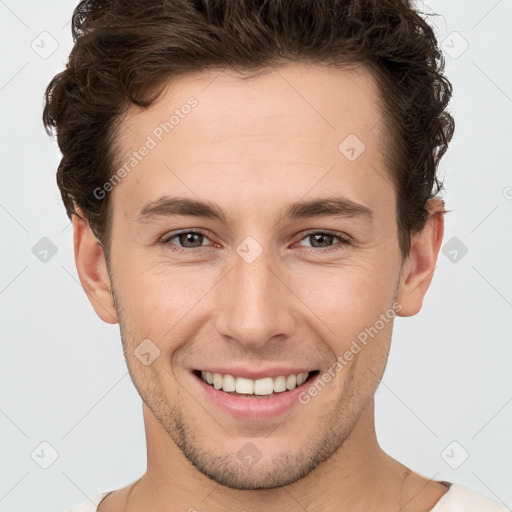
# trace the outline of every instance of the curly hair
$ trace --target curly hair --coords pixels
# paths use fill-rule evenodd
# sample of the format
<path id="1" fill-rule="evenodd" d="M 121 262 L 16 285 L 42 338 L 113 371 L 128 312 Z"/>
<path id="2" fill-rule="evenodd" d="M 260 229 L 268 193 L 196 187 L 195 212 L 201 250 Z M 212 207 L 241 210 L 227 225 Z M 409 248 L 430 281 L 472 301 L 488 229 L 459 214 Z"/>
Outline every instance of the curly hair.
<path id="1" fill-rule="evenodd" d="M 55 76 L 46 89 L 43 121 L 48 134 L 56 133 L 62 156 L 57 173 L 57 181 L 68 216 L 78 215 L 86 219 L 108 255 L 109 229 L 109 197 L 99 198 L 92 192 L 113 176 L 116 157 L 114 147 L 120 117 L 132 104 L 145 109 L 155 102 L 168 80 L 185 73 L 219 67 L 258 71 L 266 67 L 304 61 L 330 65 L 365 65 L 372 73 L 378 85 L 384 124 L 393 141 L 383 156 L 397 193 L 396 209 L 399 245 L 403 259 L 410 255 L 411 235 L 422 229 L 429 215 L 427 202 L 443 188 L 437 174 L 438 164 L 454 133 L 454 120 L 446 109 L 452 95 L 452 85 L 443 74 L 445 63 L 432 28 L 408 0 L 137 0 L 86 0 L 79 3 L 73 14 L 72 31 L 74 44 L 65 70 Z"/>

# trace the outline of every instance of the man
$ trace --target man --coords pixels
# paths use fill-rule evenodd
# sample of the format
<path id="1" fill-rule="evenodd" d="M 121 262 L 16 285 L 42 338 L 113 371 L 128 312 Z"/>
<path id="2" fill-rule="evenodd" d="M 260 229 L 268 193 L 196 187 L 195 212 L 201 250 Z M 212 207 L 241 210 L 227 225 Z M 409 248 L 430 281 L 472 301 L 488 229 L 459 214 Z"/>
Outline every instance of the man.
<path id="1" fill-rule="evenodd" d="M 119 324 L 129 373 L 143 401 L 148 457 L 147 473 L 124 488 L 100 494 L 76 509 L 107 512 L 249 511 L 501 511 L 505 509 L 459 484 L 427 480 L 384 453 L 375 438 L 374 395 L 386 365 L 394 317 L 417 315 L 431 281 L 444 232 L 444 206 L 435 172 L 452 136 L 454 123 L 446 108 L 452 92 L 432 30 L 406 1 L 264 0 L 141 0 L 82 1 L 73 19 L 75 42 L 67 67 L 48 87 L 44 119 L 48 129 L 55 128 L 63 156 L 57 176 L 66 209 L 73 221 L 76 265 L 84 289 L 101 320 Z"/>

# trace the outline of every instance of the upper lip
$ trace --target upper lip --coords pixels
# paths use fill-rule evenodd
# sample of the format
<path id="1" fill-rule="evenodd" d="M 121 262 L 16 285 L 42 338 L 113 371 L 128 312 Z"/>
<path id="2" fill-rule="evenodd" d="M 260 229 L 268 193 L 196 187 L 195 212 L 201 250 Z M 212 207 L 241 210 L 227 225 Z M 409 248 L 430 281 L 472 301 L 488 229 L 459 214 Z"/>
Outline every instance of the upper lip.
<path id="1" fill-rule="evenodd" d="M 315 369 L 300 367 L 278 367 L 258 370 L 245 367 L 233 367 L 229 368 L 223 367 L 209 367 L 207 368 L 195 369 L 200 372 L 203 371 L 205 372 L 216 373 L 223 375 L 230 375 L 234 377 L 240 377 L 255 380 L 267 377 L 276 378 L 274 377 L 282 376 L 297 375 L 297 374 L 316 371 Z"/>

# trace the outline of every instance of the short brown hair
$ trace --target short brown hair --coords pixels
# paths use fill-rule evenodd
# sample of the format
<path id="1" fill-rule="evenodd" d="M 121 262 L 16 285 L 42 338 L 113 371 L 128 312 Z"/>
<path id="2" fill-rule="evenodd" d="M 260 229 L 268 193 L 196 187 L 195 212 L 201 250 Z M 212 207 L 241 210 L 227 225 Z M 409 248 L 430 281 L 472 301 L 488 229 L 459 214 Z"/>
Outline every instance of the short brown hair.
<path id="1" fill-rule="evenodd" d="M 74 45 L 65 70 L 54 77 L 47 88 L 43 120 L 48 134 L 55 130 L 62 157 L 57 174 L 57 180 L 68 216 L 81 212 L 109 255 L 109 196 L 99 200 L 92 192 L 109 180 L 115 171 L 114 145 L 118 120 L 131 104 L 146 108 L 157 99 L 165 81 L 184 73 L 218 67 L 251 70 L 303 61 L 332 65 L 364 64 L 371 70 L 379 86 L 384 123 L 390 135 L 386 163 L 396 188 L 399 245 L 403 259 L 410 254 L 411 234 L 422 230 L 428 216 L 427 201 L 443 188 L 437 174 L 438 162 L 445 152 L 454 132 L 454 119 L 445 109 L 452 95 L 452 84 L 443 76 L 444 60 L 432 28 L 407 0 L 85 0 L 74 10 L 72 26 Z"/>

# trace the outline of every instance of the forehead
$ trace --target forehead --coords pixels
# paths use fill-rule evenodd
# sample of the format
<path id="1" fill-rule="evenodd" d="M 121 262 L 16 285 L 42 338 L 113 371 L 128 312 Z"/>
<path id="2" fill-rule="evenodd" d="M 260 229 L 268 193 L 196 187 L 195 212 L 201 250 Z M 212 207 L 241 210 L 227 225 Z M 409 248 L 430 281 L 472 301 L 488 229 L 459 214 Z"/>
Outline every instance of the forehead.
<path id="1" fill-rule="evenodd" d="M 341 186 L 361 203 L 371 204 L 382 200 L 382 188 L 388 195 L 394 193 L 389 174 L 384 168 L 383 152 L 386 146 L 378 89 L 371 73 L 364 66 L 349 70 L 314 64 L 294 64 L 280 67 L 267 68 L 246 75 L 223 69 L 214 69 L 182 75 L 170 81 L 158 101 L 146 110 L 132 108 L 124 118 L 119 130 L 116 152 L 118 168 L 133 158 L 133 153 L 144 146 L 151 147 L 115 189 L 114 196 L 123 193 L 124 205 L 132 205 L 134 213 L 141 204 L 167 192 L 175 194 L 177 190 L 185 194 L 227 200 L 231 197 L 242 199 L 246 190 L 254 200 L 275 199 L 277 190 L 284 201 L 288 195 L 290 201 L 314 189 L 315 195 Z"/>

